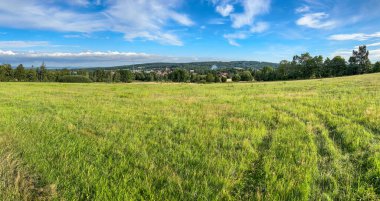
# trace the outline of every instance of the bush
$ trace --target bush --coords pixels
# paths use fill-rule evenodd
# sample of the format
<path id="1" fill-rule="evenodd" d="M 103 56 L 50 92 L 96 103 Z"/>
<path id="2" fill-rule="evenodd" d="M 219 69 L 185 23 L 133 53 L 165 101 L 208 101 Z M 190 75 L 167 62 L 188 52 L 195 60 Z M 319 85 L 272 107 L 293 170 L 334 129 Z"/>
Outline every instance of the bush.
<path id="1" fill-rule="evenodd" d="M 380 62 L 376 62 L 375 66 L 374 64 L 373 72 L 380 72 Z"/>
<path id="2" fill-rule="evenodd" d="M 92 81 L 87 77 L 79 75 L 64 75 L 66 76 L 62 76 L 58 78 L 58 82 L 69 83 L 91 83 Z"/>
<path id="3" fill-rule="evenodd" d="M 215 82 L 215 78 L 213 74 L 209 73 L 208 73 L 206 77 L 206 82 L 211 82 L 209 83 L 214 82 Z"/>
<path id="4" fill-rule="evenodd" d="M 232 81 L 237 82 L 238 82 L 242 79 L 241 78 L 239 74 L 235 74 L 232 78 Z"/>
<path id="5" fill-rule="evenodd" d="M 253 80 L 253 76 L 252 76 L 251 72 L 247 71 L 245 71 L 240 74 L 241 80 L 242 81 L 252 81 Z"/>

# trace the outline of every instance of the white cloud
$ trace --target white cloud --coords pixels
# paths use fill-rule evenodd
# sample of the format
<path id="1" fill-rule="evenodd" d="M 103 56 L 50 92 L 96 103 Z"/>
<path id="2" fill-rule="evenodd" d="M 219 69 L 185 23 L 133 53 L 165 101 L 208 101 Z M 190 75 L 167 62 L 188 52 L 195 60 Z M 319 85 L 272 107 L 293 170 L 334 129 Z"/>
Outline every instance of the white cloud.
<path id="1" fill-rule="evenodd" d="M 244 26 L 250 26 L 254 23 L 255 17 L 261 14 L 267 13 L 269 11 L 270 5 L 270 0 L 243 0 L 242 3 L 243 9 L 244 7 L 244 11 L 243 13 L 235 14 L 236 13 L 232 14 L 231 13 L 232 25 L 234 28 L 240 28 Z"/>
<path id="2" fill-rule="evenodd" d="M 269 24 L 265 22 L 258 22 L 258 23 L 252 26 L 250 30 L 253 33 L 261 33 L 265 31 L 269 28 Z"/>
<path id="3" fill-rule="evenodd" d="M 163 44 L 169 44 L 178 46 L 182 46 L 183 44 L 183 42 L 175 35 L 168 33 L 162 33 L 160 32 L 153 34 L 147 31 L 141 31 L 143 32 L 138 32 L 126 33 L 124 37 L 127 41 L 132 41 L 137 38 L 140 38 L 151 41 L 157 41 Z"/>
<path id="4" fill-rule="evenodd" d="M 12 51 L 6 51 L 0 50 L 0 56 L 12 56 L 17 54 Z"/>
<path id="5" fill-rule="evenodd" d="M 37 47 L 50 46 L 50 43 L 46 41 L 0 41 L 0 47 L 5 48 L 22 48 Z"/>
<path id="6" fill-rule="evenodd" d="M 222 16 L 226 17 L 230 15 L 230 13 L 232 13 L 234 9 L 234 7 L 232 5 L 228 4 L 224 5 L 219 5 L 216 7 L 216 11 L 222 15 Z"/>
<path id="7" fill-rule="evenodd" d="M 376 49 L 374 50 L 369 50 L 370 52 L 370 57 L 373 63 L 375 61 L 380 61 L 380 49 Z"/>
<path id="8" fill-rule="evenodd" d="M 264 22 L 259 22 L 253 25 L 252 26 L 249 31 L 243 31 L 230 34 L 225 34 L 224 37 L 228 42 L 230 45 L 239 47 L 241 45 L 236 41 L 239 40 L 246 39 L 250 37 L 253 33 L 261 33 L 267 30 L 269 27 L 268 23 Z"/>
<path id="9" fill-rule="evenodd" d="M 127 34 L 126 38 L 134 39 L 137 38 L 144 38 L 148 35 L 147 40 L 154 40 L 162 43 L 174 45 L 183 45 L 176 36 L 164 29 L 173 22 L 184 26 L 192 26 L 194 23 L 188 16 L 177 12 L 176 9 L 180 4 L 180 0 L 166 0 L 148 1 L 142 0 L 138 1 L 134 0 L 111 0 L 107 2 L 108 7 L 101 12 L 92 13 L 84 12 L 80 12 L 76 10 L 57 6 L 53 1 L 25 0 L 13 0 L 11 1 L 4 1 L 0 3 L 0 26 L 6 27 L 28 29 L 38 29 L 59 31 L 66 32 L 78 32 L 87 33 L 99 31 L 112 31 Z M 67 3 L 74 6 L 87 6 L 92 2 L 85 0 L 72 0 Z M 93 4 L 98 5 L 102 3 L 98 1 Z M 150 33 L 139 36 L 138 33 L 146 33 Z M 135 38 L 129 38 L 132 34 Z"/>
<path id="10" fill-rule="evenodd" d="M 216 11 L 225 17 L 230 16 L 232 23 L 232 27 L 235 28 L 241 28 L 245 26 L 252 26 L 255 21 L 255 18 L 258 16 L 266 13 L 269 12 L 271 0 L 211 0 L 211 1 L 215 6 L 216 4 Z M 241 4 L 239 5 L 243 8 L 243 12 L 238 13 L 234 12 L 234 7 L 232 6 L 236 4 Z"/>
<path id="11" fill-rule="evenodd" d="M 302 13 L 309 12 L 310 11 L 310 7 L 305 5 L 301 7 L 299 7 L 294 11 L 297 13 Z"/>
<path id="12" fill-rule="evenodd" d="M 217 12 L 224 16 L 224 17 L 229 16 L 232 24 L 232 27 L 236 29 L 241 29 L 245 30 L 237 33 L 229 34 L 225 34 L 223 38 L 226 38 L 230 45 L 237 46 L 241 46 L 235 41 L 238 39 L 245 39 L 252 35 L 252 33 L 260 33 L 265 31 L 269 28 L 269 24 L 265 22 L 257 22 L 257 16 L 264 14 L 269 12 L 271 0 L 210 0 L 216 7 Z M 239 4 L 243 8 L 243 12 L 234 12 L 234 4 Z"/>
<path id="13" fill-rule="evenodd" d="M 29 66 L 33 65 L 38 66 L 44 61 L 48 67 L 106 67 L 118 65 L 159 62 L 185 62 L 200 61 L 215 60 L 215 58 L 180 57 L 174 57 L 142 53 L 110 51 L 104 52 L 89 51 L 72 53 L 74 52 L 23 52 L 6 51 L 0 50 L 1 63 L 9 63 L 13 65 L 17 65 L 22 62 L 25 66 Z"/>
<path id="14" fill-rule="evenodd" d="M 225 34 L 224 37 L 225 38 L 228 40 L 229 44 L 233 46 L 237 46 L 237 47 L 241 45 L 235 41 L 239 39 L 241 39 L 239 40 L 248 38 L 248 35 L 245 33 L 235 33 L 233 34 Z"/>
<path id="15" fill-rule="evenodd" d="M 105 20 L 99 15 L 78 13 L 68 10 L 61 9 L 57 7 L 44 4 L 35 0 L 31 0 L 27 1 L 23 0 L 15 0 L 11 1 L 5 1 L 0 4 L 0 25 L 3 26 L 15 28 L 25 28 L 45 29 L 59 31 L 89 32 L 94 31 L 98 31 L 104 29 Z"/>
<path id="16" fill-rule="evenodd" d="M 361 33 L 347 34 L 340 34 L 332 35 L 327 39 L 332 40 L 343 41 L 347 40 L 362 41 L 363 41 L 375 38 L 380 38 L 380 32 L 376 32 L 378 33 L 368 34 Z"/>
<path id="17" fill-rule="evenodd" d="M 319 12 L 317 13 L 309 13 L 304 15 L 299 19 L 296 21 L 297 25 L 309 27 L 309 28 L 320 29 L 332 28 L 336 26 L 337 24 L 337 22 L 333 20 L 325 20 L 330 17 L 329 16 L 329 15 L 323 12 Z"/>
<path id="18" fill-rule="evenodd" d="M 380 42 L 376 43 L 368 44 L 367 47 L 375 47 L 380 46 Z"/>

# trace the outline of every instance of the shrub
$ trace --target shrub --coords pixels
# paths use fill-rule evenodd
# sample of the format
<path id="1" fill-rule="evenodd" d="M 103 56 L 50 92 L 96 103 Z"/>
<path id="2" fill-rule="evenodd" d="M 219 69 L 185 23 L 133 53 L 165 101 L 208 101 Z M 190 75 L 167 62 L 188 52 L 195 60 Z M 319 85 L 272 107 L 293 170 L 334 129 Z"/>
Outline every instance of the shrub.
<path id="1" fill-rule="evenodd" d="M 206 82 L 215 82 L 215 78 L 213 74 L 209 73 L 208 73 L 206 77 Z"/>
<path id="2" fill-rule="evenodd" d="M 58 78 L 58 82 L 69 83 L 91 83 L 92 81 L 87 77 L 79 75 L 64 75 L 66 76 L 62 76 Z"/>
<path id="3" fill-rule="evenodd" d="M 380 62 L 378 62 L 374 65 L 373 72 L 380 72 Z"/>
<path id="4" fill-rule="evenodd" d="M 241 80 L 242 81 L 252 81 L 253 80 L 253 76 L 252 76 L 251 72 L 247 71 L 245 71 L 240 74 Z"/>
<path id="5" fill-rule="evenodd" d="M 239 74 L 235 74 L 232 78 L 232 81 L 237 82 L 238 82 L 242 79 L 241 78 Z"/>

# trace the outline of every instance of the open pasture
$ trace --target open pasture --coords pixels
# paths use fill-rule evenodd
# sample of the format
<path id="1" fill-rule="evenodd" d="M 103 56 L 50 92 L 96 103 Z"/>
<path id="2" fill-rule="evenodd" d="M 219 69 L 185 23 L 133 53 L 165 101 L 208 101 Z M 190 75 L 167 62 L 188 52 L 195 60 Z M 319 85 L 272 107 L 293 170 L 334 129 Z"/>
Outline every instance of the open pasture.
<path id="1" fill-rule="evenodd" d="M 238 200 L 380 200 L 380 73 L 350 77 L 315 80 L 259 83 L 209 84 L 75 84 L 43 83 L 0 83 L 0 200 Z"/>

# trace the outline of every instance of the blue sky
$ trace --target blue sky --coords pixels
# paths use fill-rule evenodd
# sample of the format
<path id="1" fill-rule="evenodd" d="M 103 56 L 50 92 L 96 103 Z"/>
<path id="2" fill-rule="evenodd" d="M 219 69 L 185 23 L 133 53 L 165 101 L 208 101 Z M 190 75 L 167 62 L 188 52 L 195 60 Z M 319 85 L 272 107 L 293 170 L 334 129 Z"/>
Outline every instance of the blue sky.
<path id="1" fill-rule="evenodd" d="M 43 61 L 49 66 L 109 66 L 136 63 L 155 62 L 181 62 L 215 60 L 249 60 L 278 62 L 284 59 L 290 60 L 293 55 L 305 52 L 326 57 L 340 55 L 348 58 L 355 47 L 364 44 L 369 46 L 370 57 L 373 62 L 380 60 L 380 0 L 357 1 L 351 0 L 188 0 L 68 0 L 64 1 L 52 0 L 1 0 L 0 7 L 0 62 L 13 64 L 38 65 Z"/>

